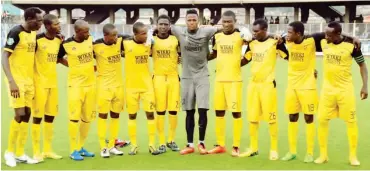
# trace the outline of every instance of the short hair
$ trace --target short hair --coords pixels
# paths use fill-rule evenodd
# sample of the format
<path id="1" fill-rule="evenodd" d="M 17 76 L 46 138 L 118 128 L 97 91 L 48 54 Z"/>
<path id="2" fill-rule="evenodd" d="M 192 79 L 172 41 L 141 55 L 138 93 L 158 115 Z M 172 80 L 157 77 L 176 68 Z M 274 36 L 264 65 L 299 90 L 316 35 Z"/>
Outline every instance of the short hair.
<path id="1" fill-rule="evenodd" d="M 163 15 L 160 15 L 157 19 L 157 24 L 159 20 L 162 19 L 167 19 L 170 23 L 171 21 L 171 20 L 169 16 L 167 15 L 161 14 Z"/>
<path id="2" fill-rule="evenodd" d="M 226 16 L 233 17 L 234 21 L 236 20 L 236 16 L 234 12 L 230 10 L 226 11 L 223 13 L 223 16 Z"/>
<path id="3" fill-rule="evenodd" d="M 300 35 L 304 35 L 304 28 L 305 30 L 304 25 L 302 22 L 298 21 L 293 21 L 295 22 L 292 22 L 288 25 L 291 26 L 293 28 L 294 32 L 298 33 L 298 32 L 302 34 Z"/>
<path id="4" fill-rule="evenodd" d="M 260 28 L 263 29 L 267 29 L 268 27 L 268 26 L 267 22 L 263 19 L 258 19 L 253 22 L 253 26 L 260 25 Z"/>
<path id="5" fill-rule="evenodd" d="M 137 33 L 139 28 L 145 27 L 144 23 L 140 22 L 136 22 L 135 24 L 134 22 L 133 29 L 133 33 L 136 34 Z"/>
<path id="6" fill-rule="evenodd" d="M 194 14 L 198 16 L 198 14 L 197 10 L 193 9 L 190 9 L 186 11 L 186 16 L 190 14 Z"/>
<path id="7" fill-rule="evenodd" d="M 110 31 L 116 28 L 115 25 L 111 24 L 112 23 L 108 23 L 104 25 L 103 28 L 103 34 L 105 35 L 109 34 Z"/>
<path id="8" fill-rule="evenodd" d="M 334 28 L 334 32 L 337 33 L 342 33 L 342 28 L 339 22 L 333 21 L 334 22 L 330 22 L 328 25 L 329 28 Z"/>
<path id="9" fill-rule="evenodd" d="M 42 14 L 42 10 L 40 8 L 36 7 L 31 7 L 24 10 L 24 19 L 26 20 L 30 18 L 30 19 L 34 19 L 36 18 L 36 14 Z"/>
<path id="10" fill-rule="evenodd" d="M 52 24 L 52 20 L 57 19 L 58 19 L 58 17 L 52 14 L 47 14 L 43 16 L 43 21 L 44 25 L 51 25 Z"/>

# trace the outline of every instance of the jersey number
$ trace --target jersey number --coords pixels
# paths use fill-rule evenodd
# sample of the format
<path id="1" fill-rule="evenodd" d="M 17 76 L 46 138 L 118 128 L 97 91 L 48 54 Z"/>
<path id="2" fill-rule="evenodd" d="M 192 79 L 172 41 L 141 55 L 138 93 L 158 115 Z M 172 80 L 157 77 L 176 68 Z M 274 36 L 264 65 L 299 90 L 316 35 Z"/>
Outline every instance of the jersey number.
<path id="1" fill-rule="evenodd" d="M 308 108 L 309 112 L 313 113 L 315 108 L 314 104 L 308 104 Z"/>
<path id="2" fill-rule="evenodd" d="M 236 109 L 237 103 L 235 102 L 233 102 L 232 109 Z"/>
<path id="3" fill-rule="evenodd" d="M 270 120 L 275 120 L 276 119 L 276 115 L 275 112 L 271 112 L 270 115 Z"/>
<path id="4" fill-rule="evenodd" d="M 351 119 L 355 119 L 355 111 L 351 111 L 350 118 Z"/>

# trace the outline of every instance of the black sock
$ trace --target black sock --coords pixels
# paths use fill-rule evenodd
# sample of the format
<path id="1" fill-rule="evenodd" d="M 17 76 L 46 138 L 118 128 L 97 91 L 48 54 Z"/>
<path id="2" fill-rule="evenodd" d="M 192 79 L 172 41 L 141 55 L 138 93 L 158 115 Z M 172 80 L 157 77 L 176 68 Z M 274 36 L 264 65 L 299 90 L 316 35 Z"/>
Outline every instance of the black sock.
<path id="1" fill-rule="evenodd" d="M 187 139 L 188 143 L 193 143 L 193 141 L 195 121 L 194 117 L 195 113 L 195 109 L 191 110 L 186 110 L 186 125 Z"/>
<path id="2" fill-rule="evenodd" d="M 199 117 L 198 123 L 199 127 L 199 139 L 200 141 L 204 141 L 206 133 L 207 123 L 208 119 L 207 118 L 207 113 L 208 109 L 200 108 L 198 109 Z"/>

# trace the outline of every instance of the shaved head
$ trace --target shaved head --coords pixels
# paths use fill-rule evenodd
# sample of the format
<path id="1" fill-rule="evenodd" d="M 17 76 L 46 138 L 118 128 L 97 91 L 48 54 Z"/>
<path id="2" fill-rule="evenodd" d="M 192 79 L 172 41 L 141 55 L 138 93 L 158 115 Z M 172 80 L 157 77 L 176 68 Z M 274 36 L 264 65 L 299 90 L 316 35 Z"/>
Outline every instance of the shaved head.
<path id="1" fill-rule="evenodd" d="M 87 40 L 89 37 L 89 25 L 86 21 L 82 20 L 76 20 L 76 22 L 74 24 L 75 36 L 78 40 L 79 41 Z"/>
<path id="2" fill-rule="evenodd" d="M 87 22 L 83 20 L 79 19 L 80 20 L 76 20 L 74 24 L 74 27 L 75 31 L 76 31 L 83 28 L 89 27 L 89 26 L 88 22 Z"/>

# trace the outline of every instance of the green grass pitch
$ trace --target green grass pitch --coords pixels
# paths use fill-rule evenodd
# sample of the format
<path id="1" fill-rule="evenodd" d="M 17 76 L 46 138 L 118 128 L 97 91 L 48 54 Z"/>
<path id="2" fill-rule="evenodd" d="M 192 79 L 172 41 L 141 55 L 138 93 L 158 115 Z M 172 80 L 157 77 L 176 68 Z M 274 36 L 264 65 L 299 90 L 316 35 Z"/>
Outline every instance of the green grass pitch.
<path id="1" fill-rule="evenodd" d="M 86 158 L 84 161 L 76 162 L 69 159 L 69 148 L 67 120 L 67 88 L 66 84 L 67 80 L 67 69 L 58 64 L 59 104 L 59 114 L 55 121 L 55 135 L 53 143 L 54 150 L 59 154 L 63 155 L 63 160 L 47 160 L 43 163 L 35 165 L 19 164 L 13 169 L 22 170 L 40 170 L 44 169 L 79 170 L 93 169 L 106 170 L 119 170 L 124 169 L 147 170 L 151 169 L 166 170 L 217 170 L 276 169 L 282 170 L 293 169 L 317 170 L 338 169 L 342 170 L 349 169 L 370 169 L 370 123 L 370 101 L 360 101 L 359 93 L 362 83 L 359 71 L 359 67 L 354 62 L 353 67 L 353 79 L 356 91 L 358 116 L 359 134 L 359 139 L 358 156 L 362 165 L 359 167 L 351 167 L 348 163 L 348 143 L 345 123 L 338 119 L 330 121 L 329 140 L 329 163 L 321 165 L 303 163 L 303 159 L 306 151 L 305 128 L 303 117 L 299 119 L 298 159 L 290 162 L 278 161 L 269 161 L 268 157 L 270 144 L 267 123 L 262 123 L 259 132 L 259 149 L 260 155 L 252 158 L 234 158 L 230 156 L 232 141 L 232 115 L 227 112 L 226 139 L 227 153 L 220 155 L 211 155 L 201 156 L 197 152 L 191 155 L 181 156 L 179 153 L 170 151 L 160 156 L 153 156 L 148 153 L 148 149 L 147 126 L 145 116 L 142 110 L 138 114 L 138 130 L 137 134 L 139 146 L 139 153 L 136 157 L 127 155 L 129 148 L 124 148 L 125 156 L 115 156 L 108 159 L 101 159 L 98 140 L 96 121 L 93 122 L 85 147 L 96 154 L 96 158 Z M 276 72 L 276 76 L 278 95 L 278 104 L 279 138 L 278 142 L 279 150 L 279 156 L 283 157 L 288 150 L 288 137 L 287 129 L 288 117 L 284 112 L 285 89 L 287 85 L 287 62 L 279 59 L 277 63 Z M 2 106 L 1 110 L 2 128 L 2 156 L 7 147 L 7 143 L 9 126 L 9 122 L 13 116 L 13 110 L 8 107 L 8 102 L 7 89 L 2 78 Z M 207 149 L 211 149 L 216 142 L 215 130 L 215 114 L 213 110 L 213 89 L 215 73 L 215 61 L 211 61 L 209 65 L 211 85 L 211 97 L 208 126 L 206 138 L 206 143 Z M 244 85 L 243 94 L 243 118 L 244 122 L 241 143 L 241 150 L 243 151 L 249 146 L 248 125 L 246 121 L 246 89 L 250 72 L 250 66 L 245 66 L 243 70 Z M 185 113 L 180 111 L 179 116 L 176 140 L 180 147 L 184 147 L 186 143 L 185 122 Z M 121 113 L 119 138 L 128 139 L 127 122 L 128 117 L 126 112 Z M 318 85 L 319 89 L 321 88 L 322 76 L 322 60 L 318 57 L 317 64 L 317 68 L 319 72 Z M 30 133 L 26 147 L 26 153 L 32 156 L 32 150 Z M 314 156 L 318 158 L 319 152 L 319 148 L 316 137 Z M 198 140 L 198 130 L 196 125 L 195 130 L 195 140 Z M 5 164 L 3 159 L 2 164 L 3 169 L 10 169 Z M 370 61 L 368 57 L 367 61 L 368 65 Z"/>

